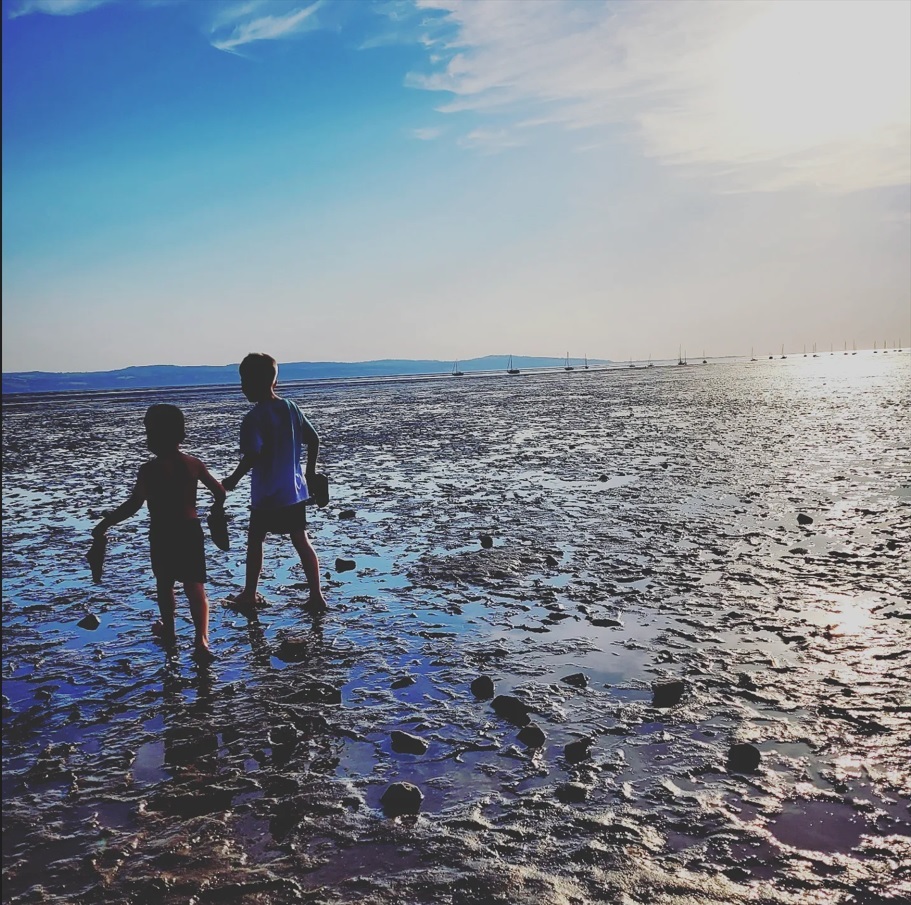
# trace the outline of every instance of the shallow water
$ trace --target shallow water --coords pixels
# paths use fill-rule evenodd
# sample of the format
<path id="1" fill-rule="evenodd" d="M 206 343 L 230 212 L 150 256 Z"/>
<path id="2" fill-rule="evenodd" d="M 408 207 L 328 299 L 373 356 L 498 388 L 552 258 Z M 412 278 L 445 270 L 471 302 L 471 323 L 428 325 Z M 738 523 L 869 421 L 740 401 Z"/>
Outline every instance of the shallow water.
<path id="1" fill-rule="evenodd" d="M 3 417 L 3 897 L 9 902 L 899 902 L 911 895 L 909 573 L 911 550 L 911 356 L 859 354 L 783 361 L 288 387 L 319 429 L 333 502 L 312 516 L 312 537 L 322 560 L 331 612 L 315 624 L 302 609 L 307 584 L 288 540 L 269 541 L 261 589 L 270 602 L 252 622 L 226 604 L 242 577 L 246 484 L 229 497 L 233 550 L 208 549 L 214 667 L 198 670 L 189 657 L 192 632 L 185 602 L 179 608 L 180 649 L 171 657 L 151 639 L 155 588 L 148 568 L 145 513 L 112 530 L 103 584 L 93 586 L 84 557 L 93 523 L 126 496 L 144 452 L 141 415 L 151 401 L 175 401 L 188 415 L 188 448 L 222 476 L 232 469 L 244 399 L 227 389 L 6 399 Z M 541 749 L 525 749 L 512 726 L 468 690 L 480 673 L 527 702 L 548 739 Z M 384 819 L 379 796 L 396 779 L 418 784 L 426 796 L 418 819 Z M 763 758 L 755 774 L 728 772 L 726 751 L 735 740 L 755 743 Z M 650 685 L 662 678 L 685 678 L 688 692 L 674 708 L 653 708 Z M 395 753 L 389 741 L 394 728 L 424 737 L 430 747 L 422 756 Z M 590 760 L 567 764 L 562 746 L 583 736 L 594 739 Z M 585 801 L 565 804 L 562 785 L 581 786 Z M 89 609 L 102 620 L 95 632 L 75 626 Z M 357 569 L 337 574 L 335 557 L 354 558 Z M 582 689 L 561 680 L 581 671 L 589 680 Z M 297 639 L 293 663 L 280 644 Z"/>

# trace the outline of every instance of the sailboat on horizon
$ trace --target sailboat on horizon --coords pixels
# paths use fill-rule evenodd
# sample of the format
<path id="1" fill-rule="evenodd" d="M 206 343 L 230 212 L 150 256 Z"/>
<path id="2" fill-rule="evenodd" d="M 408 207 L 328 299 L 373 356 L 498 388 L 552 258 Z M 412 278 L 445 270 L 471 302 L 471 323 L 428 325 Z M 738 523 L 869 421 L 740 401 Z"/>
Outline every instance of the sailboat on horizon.
<path id="1" fill-rule="evenodd" d="M 457 377 L 464 376 L 464 372 L 459 369 L 459 362 L 457 359 L 454 363 L 453 368 L 451 375 Z"/>
<path id="2" fill-rule="evenodd" d="M 677 365 L 687 365 L 686 357 L 684 353 L 682 353 L 682 346 L 678 350 L 678 360 Z"/>
<path id="3" fill-rule="evenodd" d="M 751 354 L 750 361 L 754 362 L 758 360 L 754 357 L 754 349 L 755 348 L 751 347 Z"/>
<path id="4" fill-rule="evenodd" d="M 509 354 L 507 369 L 506 373 L 509 375 L 516 375 L 520 374 L 520 370 L 514 367 L 513 362 L 513 356 Z"/>
<path id="5" fill-rule="evenodd" d="M 781 354 L 780 358 L 782 359 L 786 359 L 787 357 L 784 353 L 784 344 L 782 344 L 781 350 Z"/>
<path id="6" fill-rule="evenodd" d="M 569 356 L 567 351 L 566 355 L 564 369 L 566 371 L 573 371 L 574 367 L 570 365 L 570 361 Z"/>
<path id="7" fill-rule="evenodd" d="M 589 369 L 589 366 L 587 358 L 587 354 L 586 352 L 584 361 L 585 361 L 584 365 L 584 369 Z"/>
<path id="8" fill-rule="evenodd" d="M 705 355 L 705 351 L 703 349 L 703 355 L 702 364 L 707 364 L 707 360 Z"/>

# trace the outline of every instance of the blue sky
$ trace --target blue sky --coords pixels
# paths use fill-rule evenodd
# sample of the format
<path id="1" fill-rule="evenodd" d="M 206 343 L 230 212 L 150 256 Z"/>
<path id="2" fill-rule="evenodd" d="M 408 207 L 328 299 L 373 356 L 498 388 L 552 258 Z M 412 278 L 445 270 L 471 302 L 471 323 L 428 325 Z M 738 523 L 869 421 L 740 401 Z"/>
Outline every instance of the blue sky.
<path id="1" fill-rule="evenodd" d="M 150 363 L 225 364 L 259 348 L 283 361 L 434 357 L 448 361 L 495 353 L 632 358 L 673 356 L 681 344 L 693 354 L 767 354 L 781 346 L 911 341 L 911 4 L 902 2 L 465 2 L 458 0 L 305 3 L 281 0 L 3 0 L 3 370 L 95 370 Z"/>

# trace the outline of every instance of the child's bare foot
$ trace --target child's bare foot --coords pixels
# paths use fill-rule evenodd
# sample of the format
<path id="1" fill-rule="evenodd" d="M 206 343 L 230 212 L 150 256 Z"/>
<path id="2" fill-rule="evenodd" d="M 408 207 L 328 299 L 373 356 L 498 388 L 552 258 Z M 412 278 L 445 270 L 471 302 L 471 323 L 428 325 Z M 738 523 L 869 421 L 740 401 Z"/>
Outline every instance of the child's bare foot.
<path id="1" fill-rule="evenodd" d="M 161 620 L 157 620 L 151 627 L 152 634 L 161 641 L 166 644 L 172 644 L 176 642 L 176 635 L 172 632 L 167 630 Z"/>
<path id="2" fill-rule="evenodd" d="M 303 608 L 309 612 L 314 613 L 324 613 L 327 609 L 327 603 L 324 597 L 321 595 L 312 595 L 304 606 Z"/>
<path id="3" fill-rule="evenodd" d="M 207 645 L 196 645 L 193 655 L 193 659 L 199 664 L 204 665 L 212 663 L 216 658 L 214 654 Z"/>
<path id="4" fill-rule="evenodd" d="M 264 606 L 266 602 L 264 597 L 258 593 L 253 593 L 243 590 L 233 598 L 232 602 L 235 606 L 242 607 L 259 607 Z"/>

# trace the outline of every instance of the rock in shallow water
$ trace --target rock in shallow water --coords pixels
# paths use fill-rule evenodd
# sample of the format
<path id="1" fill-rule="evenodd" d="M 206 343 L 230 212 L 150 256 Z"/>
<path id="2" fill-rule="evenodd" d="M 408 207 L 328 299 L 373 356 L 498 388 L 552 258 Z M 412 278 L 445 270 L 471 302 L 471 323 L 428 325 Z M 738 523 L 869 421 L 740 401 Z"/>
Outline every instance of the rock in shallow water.
<path id="1" fill-rule="evenodd" d="M 686 683 L 680 679 L 652 684 L 653 695 L 652 706 L 662 708 L 674 706 L 680 701 L 686 689 Z"/>
<path id="2" fill-rule="evenodd" d="M 538 748 L 543 746 L 546 740 L 546 736 L 543 730 L 535 724 L 530 723 L 523 727 L 518 734 L 518 740 L 527 747 L 532 748 Z"/>
<path id="3" fill-rule="evenodd" d="M 797 520 L 800 525 L 806 525 L 813 524 L 814 519 L 810 516 L 800 512 L 797 516 Z"/>
<path id="4" fill-rule="evenodd" d="M 761 756 L 760 752 L 754 745 L 747 743 L 739 743 L 731 746 L 728 753 L 728 757 L 727 766 L 729 771 L 742 773 L 753 772 L 758 768 L 761 760 Z"/>
<path id="5" fill-rule="evenodd" d="M 569 743 L 564 748 L 564 755 L 567 761 L 572 764 L 577 763 L 590 758 L 591 752 L 591 748 L 593 743 L 591 738 L 585 738 Z"/>
<path id="6" fill-rule="evenodd" d="M 581 803 L 587 799 L 589 792 L 588 787 L 580 783 L 572 782 L 562 784 L 556 788 L 554 793 L 557 799 L 563 803 Z"/>
<path id="7" fill-rule="evenodd" d="M 475 679 L 471 684 L 470 688 L 475 697 L 479 699 L 487 699 L 493 697 L 494 693 L 494 684 L 491 676 L 483 675 Z"/>
<path id="8" fill-rule="evenodd" d="M 78 627 L 89 630 L 95 630 L 101 625 L 99 618 L 93 613 L 87 613 L 77 624 Z"/>
<path id="9" fill-rule="evenodd" d="M 589 682 L 588 678 L 585 674 L 580 672 L 580 673 L 573 674 L 563 677 L 561 681 L 574 687 L 582 689 L 588 686 Z"/>
<path id="10" fill-rule="evenodd" d="M 492 706 L 496 713 L 505 719 L 517 725 L 522 726 L 527 725 L 530 721 L 529 711 L 527 707 L 522 701 L 515 697 L 510 695 L 499 695 L 493 699 Z"/>
<path id="11" fill-rule="evenodd" d="M 420 809 L 424 796 L 419 787 L 407 782 L 397 782 L 390 785 L 380 800 L 383 810 L 387 817 L 393 817 L 418 813 Z"/>
<path id="12" fill-rule="evenodd" d="M 493 538 L 488 534 L 481 534 L 480 537 L 480 541 L 481 547 L 485 549 L 489 549 L 493 547 Z"/>
<path id="13" fill-rule="evenodd" d="M 413 676 L 407 675 L 395 680 L 391 684 L 391 689 L 399 689 L 413 685 L 417 681 Z"/>
<path id="14" fill-rule="evenodd" d="M 417 736 L 398 730 L 393 730 L 391 734 L 391 744 L 392 750 L 401 753 L 406 753 L 420 755 L 426 753 L 428 746 L 427 742 L 423 739 Z"/>
<path id="15" fill-rule="evenodd" d="M 337 572 L 345 572 L 356 568 L 356 562 L 351 559 L 347 559 L 339 557 L 335 560 L 335 565 Z"/>

